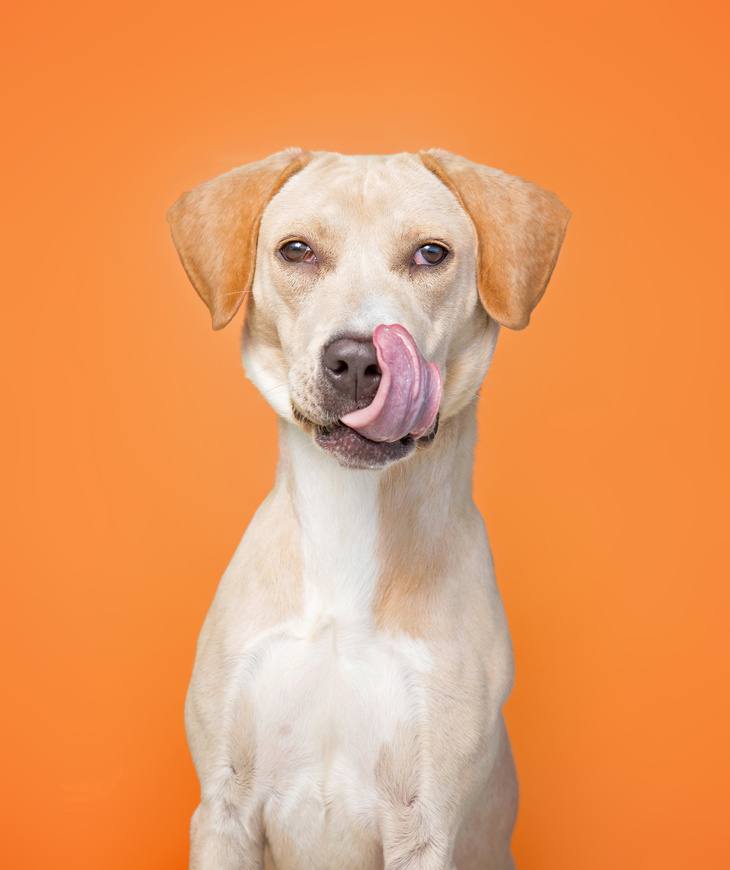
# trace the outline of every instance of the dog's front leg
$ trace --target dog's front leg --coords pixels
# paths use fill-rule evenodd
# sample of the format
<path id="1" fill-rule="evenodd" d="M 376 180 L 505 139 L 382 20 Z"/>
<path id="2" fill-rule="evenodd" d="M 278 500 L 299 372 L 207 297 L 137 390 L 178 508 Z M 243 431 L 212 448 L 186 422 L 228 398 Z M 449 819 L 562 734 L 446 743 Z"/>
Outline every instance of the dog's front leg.
<path id="1" fill-rule="evenodd" d="M 434 763 L 425 763 L 426 754 L 418 727 L 411 723 L 401 725 L 381 749 L 375 769 L 375 776 L 380 802 L 380 829 L 385 870 L 456 870 L 453 859 L 456 839 L 459 828 L 461 797 L 458 777 L 448 776 L 441 765 L 440 773 L 434 770 Z"/>
<path id="2" fill-rule="evenodd" d="M 384 870 L 456 870 L 453 860 L 454 843 L 453 838 L 445 831 L 435 829 L 425 821 L 423 810 L 416 800 L 410 807 L 404 807 L 398 819 L 392 819 L 383 837 L 384 861 Z"/>
<path id="3" fill-rule="evenodd" d="M 194 813 L 191 822 L 190 870 L 262 870 L 264 863 L 264 840 L 260 809 L 246 806 L 240 799 L 240 790 L 237 784 L 235 773 L 231 770 L 229 780 L 212 795 L 204 798 Z"/>
<path id="4" fill-rule="evenodd" d="M 455 870 L 453 859 L 456 831 L 455 819 L 448 817 L 448 812 L 421 797 L 407 782 L 389 783 L 397 787 L 387 789 L 385 810 L 381 818 L 381 829 L 385 870 Z"/>

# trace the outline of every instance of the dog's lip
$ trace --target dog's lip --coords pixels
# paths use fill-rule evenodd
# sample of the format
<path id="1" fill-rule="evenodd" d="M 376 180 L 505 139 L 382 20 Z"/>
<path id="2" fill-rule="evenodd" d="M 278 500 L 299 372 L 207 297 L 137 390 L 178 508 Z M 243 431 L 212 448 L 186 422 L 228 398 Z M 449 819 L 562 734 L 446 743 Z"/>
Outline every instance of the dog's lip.
<path id="1" fill-rule="evenodd" d="M 378 442 L 368 438 L 340 421 L 336 419 L 329 423 L 318 423 L 300 413 L 294 412 L 294 416 L 302 423 L 309 426 L 317 433 L 322 435 L 326 435 L 336 429 L 346 429 L 352 432 L 357 438 L 374 445 L 382 446 L 385 442 Z M 403 438 L 397 440 L 404 443 L 414 440 L 411 435 L 407 435 Z"/>
<path id="2" fill-rule="evenodd" d="M 376 445 L 382 446 L 385 442 L 374 441 L 345 424 L 338 417 L 328 422 L 318 422 L 304 414 L 299 407 L 292 403 L 292 413 L 295 420 L 300 423 L 320 434 L 325 435 L 332 430 L 338 428 L 348 429 L 364 441 Z M 415 439 L 409 434 L 397 440 L 401 443 L 405 444 L 415 440 L 417 444 L 430 444 L 438 434 L 440 413 L 437 413 L 431 431 Z"/>
<path id="3" fill-rule="evenodd" d="M 339 420 L 331 424 L 318 428 L 321 433 L 325 434 L 337 428 L 347 429 L 360 439 L 365 442 L 381 447 L 387 444 L 396 443 L 406 444 L 416 440 L 409 434 L 393 442 L 383 442 L 373 440 L 362 434 L 355 429 L 346 425 Z"/>
<path id="4" fill-rule="evenodd" d="M 297 422 L 311 428 L 325 431 L 340 426 L 344 426 L 347 428 L 345 424 L 341 422 L 340 416 L 332 416 L 328 418 L 316 419 L 306 414 L 292 401 L 292 415 Z M 356 405 L 352 410 L 360 410 L 368 405 L 368 401 L 364 400 Z"/>
<path id="5" fill-rule="evenodd" d="M 339 423 L 339 418 L 333 418 L 328 421 L 318 421 L 305 414 L 296 404 L 292 403 L 292 414 L 296 422 L 315 429 L 318 430 L 327 430 Z"/>
<path id="6" fill-rule="evenodd" d="M 332 426 L 316 429 L 313 433 L 314 440 L 318 447 L 336 458 L 338 462 L 346 467 L 361 469 L 380 470 L 394 462 L 404 459 L 411 455 L 418 447 L 412 436 L 408 435 L 396 442 L 377 442 L 362 435 L 354 429 L 336 421 Z"/>

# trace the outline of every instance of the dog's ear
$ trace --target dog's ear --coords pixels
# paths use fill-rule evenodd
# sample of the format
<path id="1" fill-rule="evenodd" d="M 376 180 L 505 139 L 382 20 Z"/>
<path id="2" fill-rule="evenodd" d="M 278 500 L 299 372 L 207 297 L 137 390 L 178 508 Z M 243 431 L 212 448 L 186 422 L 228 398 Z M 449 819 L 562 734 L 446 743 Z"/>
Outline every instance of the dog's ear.
<path id="1" fill-rule="evenodd" d="M 479 296 L 487 312 L 499 323 L 512 329 L 522 329 L 528 325 L 531 312 L 543 295 L 557 260 L 571 212 L 554 195 L 529 182 L 494 169 L 474 163 L 445 151 L 435 149 L 419 155 L 424 165 L 440 179 L 456 196 L 474 224 L 477 238 L 477 276 Z"/>
<path id="2" fill-rule="evenodd" d="M 167 213 L 174 243 L 187 274 L 198 293 L 211 311 L 213 329 L 220 329 L 227 325 L 236 313 L 252 283 L 255 264 L 259 226 L 264 209 L 269 201 L 289 178 L 304 167 L 311 155 L 296 148 L 274 154 L 264 160 L 237 168 L 221 176 L 201 184 L 181 196 Z"/>

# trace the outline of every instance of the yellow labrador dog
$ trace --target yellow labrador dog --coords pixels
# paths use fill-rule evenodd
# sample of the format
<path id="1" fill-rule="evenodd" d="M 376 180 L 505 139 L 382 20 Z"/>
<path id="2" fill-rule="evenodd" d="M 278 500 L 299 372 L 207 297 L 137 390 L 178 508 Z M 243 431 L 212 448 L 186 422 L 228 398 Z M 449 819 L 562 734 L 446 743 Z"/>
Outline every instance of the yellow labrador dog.
<path id="1" fill-rule="evenodd" d="M 190 867 L 196 870 L 367 870 L 494 870 L 514 867 L 509 848 L 519 794 L 502 708 L 513 683 L 513 655 L 485 528 L 471 497 L 477 392 L 492 360 L 500 325 L 521 330 L 547 287 L 570 214 L 555 196 L 532 184 L 443 151 L 361 157 L 290 149 L 207 182 L 182 196 L 169 210 L 173 239 L 188 275 L 220 330 L 245 302 L 243 355 L 246 371 L 279 416 L 280 457 L 274 489 L 261 505 L 226 571 L 202 630 L 186 708 L 187 735 L 201 785 L 201 801 L 192 819 Z"/>

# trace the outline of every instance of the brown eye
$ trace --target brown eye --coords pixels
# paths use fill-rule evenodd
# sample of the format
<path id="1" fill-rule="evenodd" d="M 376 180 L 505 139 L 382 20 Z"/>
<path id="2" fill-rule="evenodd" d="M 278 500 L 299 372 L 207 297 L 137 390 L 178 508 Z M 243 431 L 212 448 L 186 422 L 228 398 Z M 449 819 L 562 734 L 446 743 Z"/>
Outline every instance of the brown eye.
<path id="1" fill-rule="evenodd" d="M 417 265 L 435 265 L 441 263 L 448 254 L 448 250 L 441 245 L 432 243 L 420 247 L 414 256 L 412 262 Z"/>
<path id="2" fill-rule="evenodd" d="M 305 243 L 301 241 L 293 241 L 287 243 L 279 249 L 281 254 L 288 262 L 315 262 L 316 258 L 311 248 Z"/>

